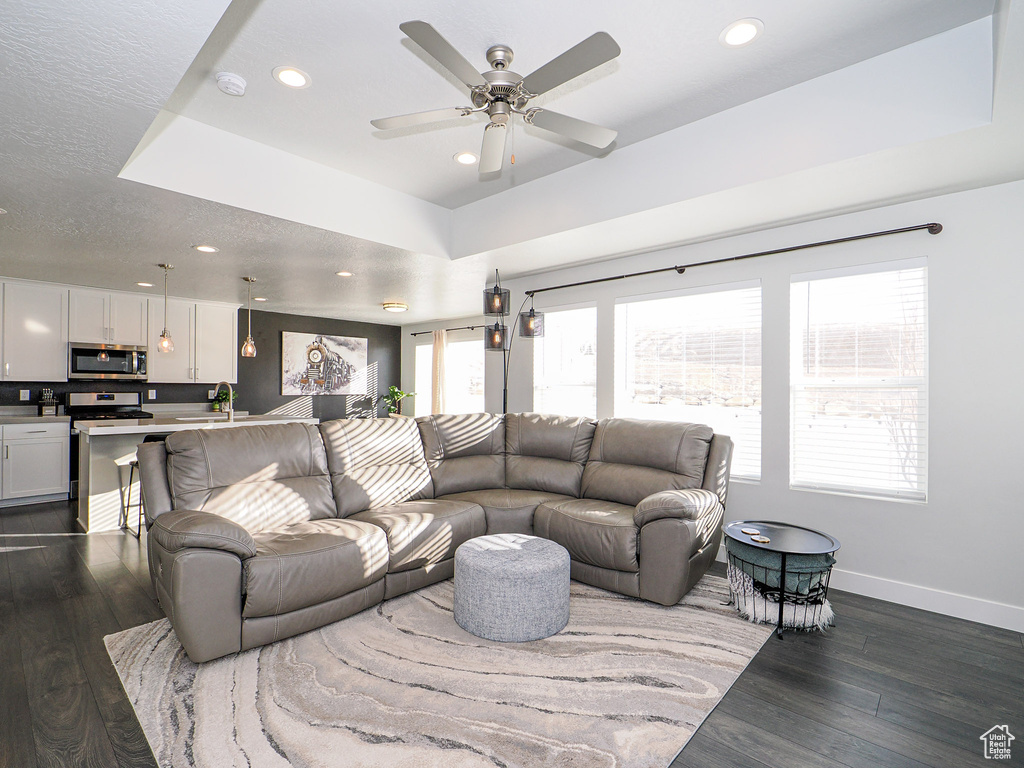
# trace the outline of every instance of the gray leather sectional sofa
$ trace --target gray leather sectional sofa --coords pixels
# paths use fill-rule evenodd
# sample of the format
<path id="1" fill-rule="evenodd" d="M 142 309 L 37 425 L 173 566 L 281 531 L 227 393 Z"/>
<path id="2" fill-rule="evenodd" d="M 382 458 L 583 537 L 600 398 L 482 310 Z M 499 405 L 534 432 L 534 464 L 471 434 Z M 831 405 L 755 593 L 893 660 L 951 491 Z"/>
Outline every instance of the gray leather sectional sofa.
<path id="1" fill-rule="evenodd" d="M 524 413 L 429 416 L 420 418 L 335 420 L 315 426 L 295 423 L 173 433 L 164 443 L 140 444 L 138 452 L 149 533 L 150 568 L 158 598 L 191 660 L 201 662 L 282 639 L 347 617 L 387 599 L 453 576 L 455 549 L 466 540 L 489 533 L 524 532 L 552 539 L 570 551 L 572 579 L 665 605 L 675 604 L 703 576 L 719 548 L 733 443 L 702 425 L 620 419 L 599 420 Z"/>

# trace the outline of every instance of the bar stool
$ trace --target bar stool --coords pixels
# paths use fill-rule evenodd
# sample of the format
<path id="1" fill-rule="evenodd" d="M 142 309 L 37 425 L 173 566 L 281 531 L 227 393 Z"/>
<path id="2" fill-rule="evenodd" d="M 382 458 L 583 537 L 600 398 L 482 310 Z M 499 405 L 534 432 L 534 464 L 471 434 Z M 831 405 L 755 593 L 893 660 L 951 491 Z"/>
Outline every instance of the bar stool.
<path id="1" fill-rule="evenodd" d="M 141 532 L 144 522 L 144 506 L 140 487 L 139 499 L 134 505 L 132 501 L 132 487 L 134 483 L 135 473 L 138 467 L 137 451 L 127 454 L 114 460 L 118 471 L 119 489 L 121 500 L 121 508 L 119 518 L 119 527 L 126 530 L 137 538 L 141 539 Z M 137 530 L 133 532 L 129 525 L 128 520 L 132 507 L 138 508 Z M 166 435 L 147 435 L 142 442 L 163 442 Z M 127 485 L 125 482 L 124 472 L 126 467 L 128 471 Z"/>

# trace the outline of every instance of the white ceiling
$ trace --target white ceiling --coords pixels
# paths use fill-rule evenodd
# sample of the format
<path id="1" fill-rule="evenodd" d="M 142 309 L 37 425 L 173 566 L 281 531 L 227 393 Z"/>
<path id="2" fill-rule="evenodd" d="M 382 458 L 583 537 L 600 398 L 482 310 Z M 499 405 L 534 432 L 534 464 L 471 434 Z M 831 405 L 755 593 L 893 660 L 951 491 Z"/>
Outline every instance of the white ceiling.
<path id="1" fill-rule="evenodd" d="M 427 1 L 393 4 L 219 0 L 82 4 L 37 0 L 7 3 L 0 39 L 0 209 L 0 275 L 130 289 L 138 279 L 158 283 L 157 261 L 175 262 L 171 293 L 209 299 L 244 300 L 244 274 L 256 275 L 270 310 L 383 322 L 410 322 L 475 313 L 486 276 L 496 265 L 508 276 L 574 263 L 1023 177 L 1024 20 L 1020 0 L 1001 2 L 992 25 L 993 0 L 877 0 L 624 3 L 613 0 L 576 4 Z M 533 128 L 513 131 L 517 166 L 488 181 L 450 159 L 457 150 L 478 150 L 483 125 L 475 118 L 385 134 L 371 129 L 370 118 L 463 104 L 467 99 L 461 87 L 397 29 L 400 21 L 427 20 L 482 70 L 488 46 L 507 42 L 517 53 L 513 69 L 525 75 L 597 30 L 609 31 L 623 49 L 621 57 L 533 102 L 620 131 L 612 152 L 603 158 Z M 717 42 L 722 27 L 746 15 L 763 19 L 766 34 L 747 48 L 728 51 Z M 269 75 L 280 64 L 296 65 L 313 75 L 312 88 L 292 92 Z M 212 75 L 225 69 L 248 80 L 247 96 L 233 99 L 217 91 Z M 413 309 L 405 316 L 386 315 L 378 305 L 386 300 L 406 300 Z M 209 258 L 187 246 L 212 241 L 222 252 Z M 745 166 L 738 149 L 757 152 L 756 168 Z M 332 276 L 340 268 L 357 273 L 348 280 Z M 997 78 L 991 84 L 994 37 Z"/>

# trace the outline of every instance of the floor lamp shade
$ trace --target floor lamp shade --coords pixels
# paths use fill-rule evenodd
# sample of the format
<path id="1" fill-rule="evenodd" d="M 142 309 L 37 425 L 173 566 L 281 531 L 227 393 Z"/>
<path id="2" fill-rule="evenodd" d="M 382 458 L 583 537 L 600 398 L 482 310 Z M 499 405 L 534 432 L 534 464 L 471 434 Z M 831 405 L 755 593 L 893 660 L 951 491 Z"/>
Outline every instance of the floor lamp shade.
<path id="1" fill-rule="evenodd" d="M 495 275 L 495 284 L 490 288 L 485 289 L 483 293 L 483 314 L 487 316 L 505 316 L 510 314 L 510 291 L 506 289 L 501 288 L 497 269 Z"/>
<path id="2" fill-rule="evenodd" d="M 500 351 L 510 349 L 511 338 L 506 325 L 497 322 L 492 326 L 485 326 L 484 345 L 486 351 Z"/>
<path id="3" fill-rule="evenodd" d="M 544 336 L 544 317 L 543 313 L 536 313 L 532 307 L 529 312 L 520 313 L 519 318 L 519 333 L 522 338 L 538 338 Z"/>

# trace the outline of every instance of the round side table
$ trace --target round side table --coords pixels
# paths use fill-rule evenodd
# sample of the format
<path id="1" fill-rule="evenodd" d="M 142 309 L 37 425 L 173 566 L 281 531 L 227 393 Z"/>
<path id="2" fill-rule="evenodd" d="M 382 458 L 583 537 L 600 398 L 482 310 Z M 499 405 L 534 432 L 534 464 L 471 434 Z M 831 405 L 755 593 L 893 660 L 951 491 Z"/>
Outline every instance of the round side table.
<path id="1" fill-rule="evenodd" d="M 783 631 L 784 608 L 787 595 L 787 557 L 793 555 L 805 556 L 831 554 L 840 548 L 840 542 L 830 535 L 804 527 L 774 521 L 734 521 L 723 526 L 723 533 L 727 538 L 748 546 L 778 554 L 781 558 L 779 586 L 779 607 L 776 634 L 781 640 Z M 823 582 L 823 600 L 827 595 L 828 583 L 831 566 L 828 566 Z M 757 534 L 744 533 L 743 529 L 758 530 Z M 757 541 L 758 537 L 766 537 L 769 541 Z M 797 598 L 798 594 L 792 593 L 789 598 Z"/>

